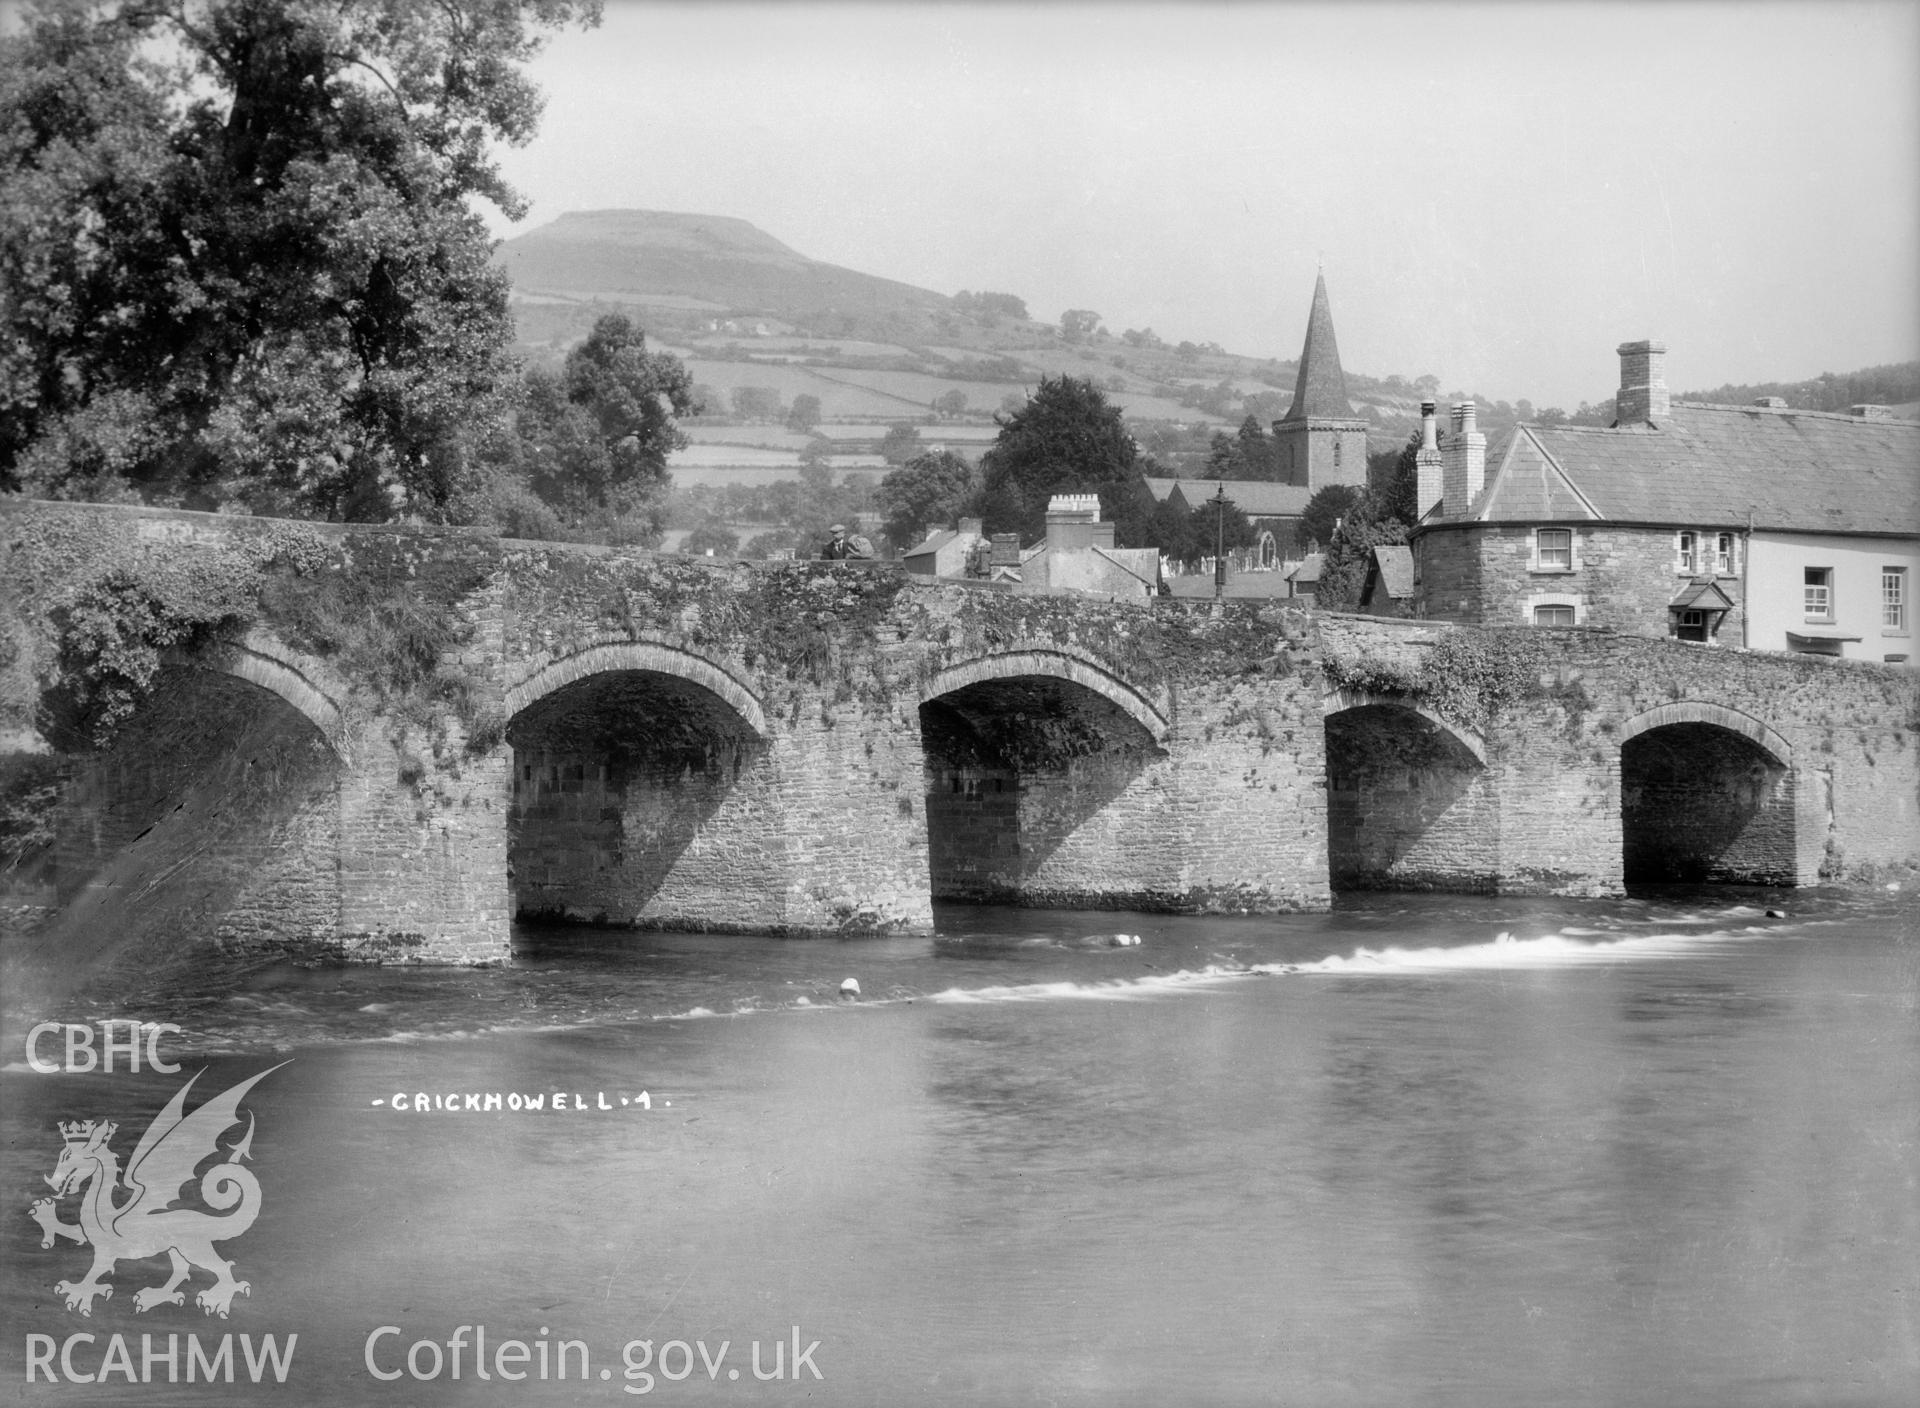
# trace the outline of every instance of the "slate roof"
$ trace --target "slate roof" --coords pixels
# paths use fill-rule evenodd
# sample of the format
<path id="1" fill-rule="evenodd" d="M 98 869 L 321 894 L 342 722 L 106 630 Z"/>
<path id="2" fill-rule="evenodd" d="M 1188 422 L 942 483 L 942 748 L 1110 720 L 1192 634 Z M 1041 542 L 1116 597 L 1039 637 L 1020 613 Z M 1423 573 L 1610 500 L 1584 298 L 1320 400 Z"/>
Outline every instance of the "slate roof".
<path id="1" fill-rule="evenodd" d="M 1394 600 L 1404 600 L 1411 597 L 1413 590 L 1414 567 L 1411 548 L 1405 545 L 1375 546 L 1373 553 L 1373 568 L 1387 596 Z"/>
<path id="2" fill-rule="evenodd" d="M 1222 485 L 1227 496 L 1249 519 L 1301 516 L 1314 491 L 1306 486 L 1282 484 L 1265 481 L 1227 481 L 1193 479 L 1174 481 L 1190 508 L 1202 507 Z"/>
<path id="3" fill-rule="evenodd" d="M 1317 584 L 1323 569 L 1325 558 L 1324 553 L 1313 553 L 1308 556 L 1298 565 L 1285 574 L 1285 579 L 1300 584 Z"/>
<path id="4" fill-rule="evenodd" d="M 1712 578 L 1699 578 L 1691 581 L 1676 595 L 1669 605 L 1670 610 L 1695 609 L 1726 612 L 1732 610 L 1733 602 Z"/>
<path id="5" fill-rule="evenodd" d="M 1143 481 L 1156 503 L 1164 502 L 1181 482 L 1177 477 L 1159 477 L 1142 475 Z"/>
<path id="6" fill-rule="evenodd" d="M 1517 426 L 1490 462 L 1486 485 L 1466 521 L 1503 522 L 1599 520 L 1664 525 L 1743 526 L 1750 516 L 1756 529 L 1802 532 L 1910 535 L 1920 531 L 1920 421 L 1864 420 L 1837 413 L 1678 403 L 1657 427 Z"/>
<path id="7" fill-rule="evenodd" d="M 1282 420 L 1289 422 L 1313 418 L 1355 419 L 1345 384 L 1323 274 L 1317 278 L 1292 403 Z"/>
<path id="8" fill-rule="evenodd" d="M 921 543 L 906 550 L 902 555 L 903 559 L 934 552 L 950 543 L 960 535 L 954 529 L 940 529 L 932 531 Z"/>

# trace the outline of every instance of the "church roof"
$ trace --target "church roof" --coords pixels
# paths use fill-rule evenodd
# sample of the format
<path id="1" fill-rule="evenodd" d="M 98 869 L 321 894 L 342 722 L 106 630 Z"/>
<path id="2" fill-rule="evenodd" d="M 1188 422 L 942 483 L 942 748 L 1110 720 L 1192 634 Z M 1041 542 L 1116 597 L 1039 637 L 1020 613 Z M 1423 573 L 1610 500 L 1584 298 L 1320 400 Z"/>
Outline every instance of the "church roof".
<path id="1" fill-rule="evenodd" d="M 1467 517 L 1480 522 L 1598 520 L 1659 524 L 1736 525 L 1751 520 L 1759 529 L 1822 533 L 1911 534 L 1920 517 L 1920 423 L 1861 419 L 1843 414 L 1676 402 L 1658 429 L 1519 425 L 1500 454 L 1489 457 L 1488 482 Z"/>
<path id="2" fill-rule="evenodd" d="M 1301 516 L 1314 491 L 1306 486 L 1281 484 L 1264 481 L 1191 479 L 1172 481 L 1189 509 L 1205 507 L 1217 490 L 1223 489 L 1231 503 L 1250 519 Z"/>
<path id="3" fill-rule="evenodd" d="M 1323 275 L 1317 278 L 1292 404 L 1282 421 L 1297 421 L 1310 418 L 1355 419 L 1347 392 Z"/>

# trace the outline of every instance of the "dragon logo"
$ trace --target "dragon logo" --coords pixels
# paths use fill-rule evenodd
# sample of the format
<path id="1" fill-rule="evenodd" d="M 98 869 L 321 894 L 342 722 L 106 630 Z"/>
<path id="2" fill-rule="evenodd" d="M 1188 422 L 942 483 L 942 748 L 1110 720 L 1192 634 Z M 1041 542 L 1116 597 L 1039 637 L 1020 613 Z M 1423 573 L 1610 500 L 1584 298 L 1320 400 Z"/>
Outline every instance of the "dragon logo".
<path id="1" fill-rule="evenodd" d="M 118 1155 L 108 1146 L 118 1126 L 94 1121 L 59 1124 L 64 1143 L 52 1174 L 45 1178 L 55 1195 L 35 1200 L 28 1213 L 41 1226 L 43 1250 L 62 1238 L 92 1246 L 94 1261 L 85 1279 L 55 1283 L 68 1309 L 90 1316 L 94 1298 L 111 1299 L 114 1287 L 105 1283 L 119 1261 L 169 1256 L 172 1270 L 165 1284 L 137 1290 L 132 1301 L 138 1313 L 162 1304 L 183 1305 L 182 1286 L 196 1266 L 215 1275 L 215 1284 L 197 1294 L 196 1302 L 206 1314 L 227 1317 L 234 1294 L 250 1293 L 250 1282 L 234 1279 L 231 1263 L 216 1253 L 214 1243 L 236 1239 L 251 1227 L 261 1208 L 261 1190 L 253 1173 L 241 1165 L 250 1155 L 254 1126 L 249 1113 L 244 1137 L 223 1151 L 218 1139 L 240 1121 L 239 1102 L 275 1065 L 184 1113 L 186 1098 L 200 1072 L 188 1080 L 141 1136 L 122 1178 Z M 199 1199 L 214 1212 L 177 1204 L 202 1163 L 225 1154 L 198 1178 Z M 56 1201 L 76 1192 L 81 1196 L 78 1224 L 59 1221 Z"/>

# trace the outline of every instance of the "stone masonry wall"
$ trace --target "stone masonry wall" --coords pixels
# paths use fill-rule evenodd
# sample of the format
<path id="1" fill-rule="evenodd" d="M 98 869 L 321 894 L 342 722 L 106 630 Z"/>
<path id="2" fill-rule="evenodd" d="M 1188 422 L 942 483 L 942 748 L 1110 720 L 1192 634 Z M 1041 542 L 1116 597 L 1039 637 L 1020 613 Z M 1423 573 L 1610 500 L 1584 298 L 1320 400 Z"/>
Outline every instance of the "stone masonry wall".
<path id="1" fill-rule="evenodd" d="M 1415 541 L 1417 610 L 1431 619 L 1496 626 L 1531 625 L 1534 604 L 1572 604 L 1576 609 L 1575 625 L 1601 627 L 1644 636 L 1669 637 L 1674 619 L 1667 606 L 1696 577 L 1710 574 L 1717 531 L 1698 528 L 1696 561 L 1706 565 L 1698 571 L 1681 571 L 1677 557 L 1677 529 L 1624 527 L 1610 524 L 1564 524 L 1572 533 L 1574 568 L 1543 570 L 1536 565 L 1535 528 L 1509 525 L 1445 525 L 1427 529 Z M 1745 608 L 1743 545 L 1735 541 L 1731 571 L 1715 575 L 1716 584 L 1733 604 L 1710 639 L 1724 647 L 1741 646 Z"/>
<path id="2" fill-rule="evenodd" d="M 1339 711 L 1328 716 L 1328 841 L 1330 882 L 1339 889 L 1491 891 L 1498 887 L 1498 799 L 1484 765 L 1437 726 L 1409 709 L 1371 705 Z"/>
<path id="3" fill-rule="evenodd" d="M 1575 895 L 1617 893 L 1624 875 L 1626 786 L 1637 788 L 1638 826 L 1687 827 L 1689 798 L 1745 797 L 1758 746 L 1785 766 L 1754 795 L 1758 825 L 1720 853 L 1729 873 L 1784 873 L 1797 882 L 1910 866 L 1920 854 L 1920 705 L 1913 673 L 1897 667 L 1705 647 L 1597 629 L 1460 631 L 1435 622 L 1377 622 L 1273 604 L 1158 602 L 1149 607 L 978 591 L 841 565 L 721 566 L 395 529 L 325 530 L 316 581 L 376 581 L 445 613 L 447 646 L 414 681 L 355 674 L 294 614 L 243 622 L 252 643 L 210 646 L 200 670 L 169 670 L 123 748 L 72 792 L 64 865 L 99 897 L 144 895 L 154 915 L 213 917 L 233 943 L 329 944 L 344 958 L 446 962 L 504 960 L 522 857 L 600 848 L 615 834 L 658 842 L 637 867 L 606 877 L 578 859 L 559 883 L 562 910 L 623 920 L 791 933 L 925 931 L 937 876 L 954 893 L 1199 911 L 1274 911 L 1329 903 L 1329 828 L 1341 879 Z M 0 712 L 30 722 L 50 653 L 49 604 L 93 568 L 72 554 L 188 554 L 277 530 L 252 521 L 9 502 L 0 512 L 9 578 L 0 594 Z M 571 683 L 602 678 L 643 682 L 697 744 L 718 726 L 686 707 L 705 690 L 755 739 L 737 778 L 680 765 L 584 783 L 596 757 L 561 739 L 520 763 L 515 733 Z M 1393 719 L 1359 742 L 1325 717 L 1362 678 L 1375 707 L 1448 717 L 1485 757 L 1476 773 L 1444 749 L 1413 750 Z M 924 722 L 934 707 L 960 707 L 1010 741 L 1037 737 L 1033 717 L 1067 720 L 1054 752 L 976 760 L 941 752 Z M 581 771 L 572 813 L 514 820 L 516 765 Z M 225 831 L 158 820 L 143 840 L 133 815 L 179 793 L 201 799 Z M 1697 779 L 1622 766 L 1630 732 L 1699 769 Z M 199 725 L 236 745 L 173 744 L 159 734 Z M 1705 727 L 1716 746 L 1688 748 L 1682 728 Z M 1648 822 L 1648 793 L 1662 793 L 1667 820 Z M 219 683 L 218 669 L 246 670 L 256 684 Z M 682 807 L 701 814 L 692 831 L 668 823 Z M 170 864 L 141 869 L 160 845 Z"/>
<path id="4" fill-rule="evenodd" d="M 339 760 L 309 723 L 266 691 L 222 675 L 183 669 L 164 677 L 154 705 L 141 713 L 109 749 L 84 763 L 63 798 L 48 870 L 63 907 L 53 932 L 43 937 L 75 963 L 153 967 L 185 948 L 211 943 L 244 949 L 327 943 L 335 933 L 340 902 L 336 877 Z"/>

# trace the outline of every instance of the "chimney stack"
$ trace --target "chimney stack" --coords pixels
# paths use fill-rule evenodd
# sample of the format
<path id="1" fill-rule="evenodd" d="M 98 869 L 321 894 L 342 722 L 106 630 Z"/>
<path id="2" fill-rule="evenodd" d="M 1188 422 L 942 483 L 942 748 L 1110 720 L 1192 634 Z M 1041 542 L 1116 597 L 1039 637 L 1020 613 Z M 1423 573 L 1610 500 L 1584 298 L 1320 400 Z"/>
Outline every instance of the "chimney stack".
<path id="1" fill-rule="evenodd" d="M 1893 414 L 1888 406 L 1875 404 L 1855 404 L 1850 409 L 1850 414 L 1854 419 L 1875 421 L 1893 419 Z"/>
<path id="2" fill-rule="evenodd" d="M 1416 510 L 1418 518 L 1424 520 L 1443 496 L 1443 479 L 1442 456 L 1438 446 L 1437 433 L 1436 402 L 1424 399 L 1421 403 L 1421 444 L 1416 457 Z"/>
<path id="3" fill-rule="evenodd" d="M 1664 379 L 1664 359 L 1668 348 L 1662 341 L 1645 340 L 1620 344 L 1617 349 L 1620 360 L 1620 381 L 1616 399 L 1616 426 L 1657 425 L 1668 418 L 1670 411 L 1669 392 Z"/>
<path id="4" fill-rule="evenodd" d="M 1475 402 L 1468 400 L 1455 404 L 1451 409 L 1451 429 L 1441 450 L 1442 464 L 1442 486 L 1446 519 L 1451 520 L 1464 519 L 1484 485 L 1486 448 L 1485 436 L 1477 430 Z"/>
<path id="5" fill-rule="evenodd" d="M 1099 538 L 1099 500 L 1097 494 L 1052 495 L 1045 515 L 1046 541 L 1049 554 L 1084 550 L 1094 545 Z M 1105 525 L 1107 529 L 1107 546 L 1112 544 L 1112 525 Z"/>

